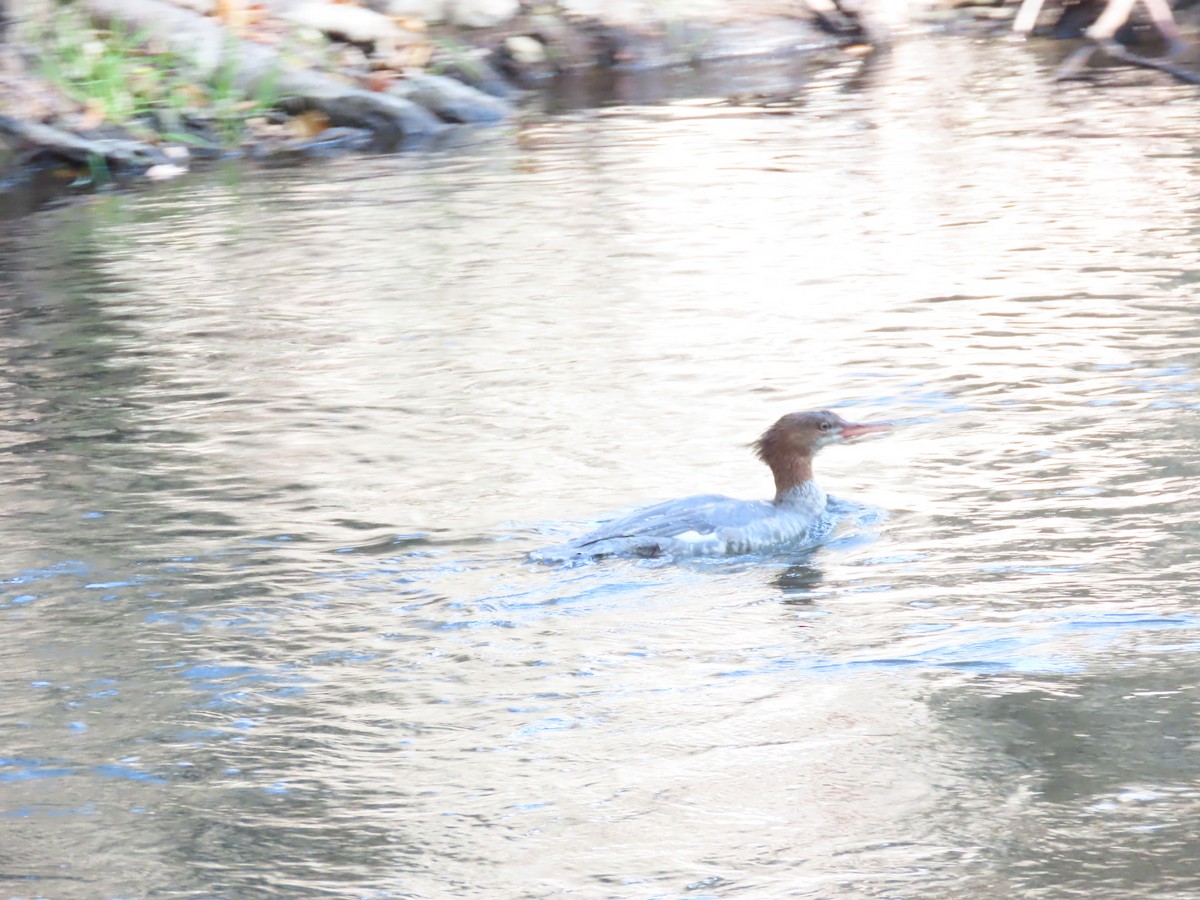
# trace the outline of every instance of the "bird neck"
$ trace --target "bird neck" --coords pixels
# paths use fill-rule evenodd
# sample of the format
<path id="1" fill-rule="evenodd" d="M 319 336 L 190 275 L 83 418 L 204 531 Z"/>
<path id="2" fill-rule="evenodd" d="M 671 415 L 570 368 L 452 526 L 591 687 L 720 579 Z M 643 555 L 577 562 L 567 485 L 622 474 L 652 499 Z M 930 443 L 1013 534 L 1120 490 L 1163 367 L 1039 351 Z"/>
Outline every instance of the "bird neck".
<path id="1" fill-rule="evenodd" d="M 801 456 L 793 455 L 781 459 L 777 458 L 770 461 L 776 488 L 774 503 L 781 506 L 790 505 L 801 495 L 809 492 L 813 483 L 812 455 Z"/>

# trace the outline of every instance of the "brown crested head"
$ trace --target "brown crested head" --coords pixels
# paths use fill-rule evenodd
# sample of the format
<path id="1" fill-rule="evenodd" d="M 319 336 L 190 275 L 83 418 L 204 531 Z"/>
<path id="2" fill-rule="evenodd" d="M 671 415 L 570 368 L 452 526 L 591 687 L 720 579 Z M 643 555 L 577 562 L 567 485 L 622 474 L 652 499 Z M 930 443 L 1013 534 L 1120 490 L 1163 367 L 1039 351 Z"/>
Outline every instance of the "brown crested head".
<path id="1" fill-rule="evenodd" d="M 782 417 L 770 427 L 754 445 L 758 457 L 770 467 L 775 478 L 777 501 L 794 488 L 812 479 L 812 458 L 821 448 L 830 444 L 841 443 L 864 434 L 888 430 L 892 427 L 886 423 L 850 423 L 828 409 L 822 411 L 790 413 Z"/>

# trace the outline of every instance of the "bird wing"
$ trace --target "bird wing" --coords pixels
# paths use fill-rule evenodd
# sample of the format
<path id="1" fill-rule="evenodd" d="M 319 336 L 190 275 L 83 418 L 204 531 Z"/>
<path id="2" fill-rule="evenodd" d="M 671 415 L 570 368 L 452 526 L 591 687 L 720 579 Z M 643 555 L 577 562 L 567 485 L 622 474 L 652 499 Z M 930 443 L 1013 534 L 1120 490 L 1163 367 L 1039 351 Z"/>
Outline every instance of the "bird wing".
<path id="1" fill-rule="evenodd" d="M 621 537 L 684 537 L 698 539 L 726 528 L 735 528 L 751 524 L 773 510 L 769 502 L 739 500 L 719 495 L 699 495 L 661 503 L 640 509 L 628 515 L 611 521 L 574 542 L 578 547 Z"/>

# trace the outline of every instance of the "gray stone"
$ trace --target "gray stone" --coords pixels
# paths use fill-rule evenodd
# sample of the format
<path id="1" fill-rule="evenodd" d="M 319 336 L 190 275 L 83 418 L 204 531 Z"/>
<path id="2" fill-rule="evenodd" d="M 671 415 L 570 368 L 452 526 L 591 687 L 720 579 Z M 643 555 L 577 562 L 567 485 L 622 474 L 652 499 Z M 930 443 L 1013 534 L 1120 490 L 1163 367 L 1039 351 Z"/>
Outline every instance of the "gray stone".
<path id="1" fill-rule="evenodd" d="M 420 73 L 413 73 L 390 88 L 390 93 L 424 107 L 445 121 L 460 123 L 490 123 L 500 121 L 509 115 L 512 107 L 505 101 L 449 77 Z"/>
<path id="2" fill-rule="evenodd" d="M 415 19 L 431 23 L 443 22 L 447 17 L 447 0 L 385 0 L 380 4 L 374 3 L 370 4 L 390 16 Z"/>
<path id="3" fill-rule="evenodd" d="M 547 58 L 547 52 L 544 43 L 528 35 L 515 35 L 506 39 L 505 48 L 515 63 L 525 66 L 535 66 L 544 63 Z"/>
<path id="4" fill-rule="evenodd" d="M 453 0 L 449 12 L 449 22 L 462 27 L 490 27 L 504 23 L 514 17 L 520 10 L 519 0 Z"/>
<path id="5" fill-rule="evenodd" d="M 284 13 L 283 17 L 299 25 L 316 29 L 326 34 L 341 36 L 354 43 L 375 45 L 381 53 L 391 53 L 405 34 L 387 15 L 361 7 L 331 3 L 320 0 L 310 0 Z"/>

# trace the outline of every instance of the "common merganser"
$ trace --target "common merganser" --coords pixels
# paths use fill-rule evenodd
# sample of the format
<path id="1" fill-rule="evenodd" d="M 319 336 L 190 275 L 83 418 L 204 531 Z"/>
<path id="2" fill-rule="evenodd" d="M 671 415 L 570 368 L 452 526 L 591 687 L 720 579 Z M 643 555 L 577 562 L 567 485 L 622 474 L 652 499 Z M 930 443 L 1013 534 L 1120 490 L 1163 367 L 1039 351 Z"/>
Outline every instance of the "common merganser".
<path id="1" fill-rule="evenodd" d="M 778 420 L 752 445 L 760 459 L 771 469 L 777 489 L 773 500 L 740 500 L 718 495 L 698 495 L 645 507 L 566 543 L 531 552 L 531 560 L 555 562 L 610 556 L 716 556 L 742 554 L 798 543 L 813 535 L 826 514 L 827 494 L 813 479 L 812 460 L 820 448 L 893 427 L 888 423 L 850 423 L 828 410 L 787 414 Z"/>

